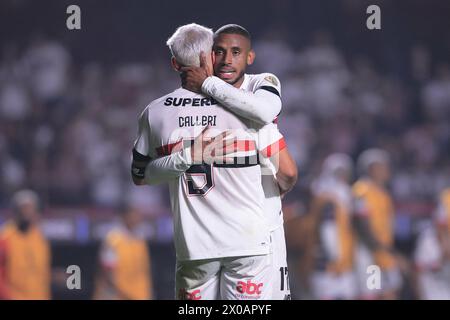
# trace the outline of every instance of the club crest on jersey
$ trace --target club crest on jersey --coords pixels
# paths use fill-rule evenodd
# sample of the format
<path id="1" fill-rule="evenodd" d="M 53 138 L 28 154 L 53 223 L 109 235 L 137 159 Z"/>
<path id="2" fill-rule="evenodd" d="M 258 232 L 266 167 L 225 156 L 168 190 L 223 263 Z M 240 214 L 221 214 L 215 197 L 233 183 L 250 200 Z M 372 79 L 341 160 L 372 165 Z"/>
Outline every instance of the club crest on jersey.
<path id="1" fill-rule="evenodd" d="M 267 76 L 263 79 L 265 80 L 276 86 L 278 86 L 278 82 L 276 78 L 273 76 Z"/>

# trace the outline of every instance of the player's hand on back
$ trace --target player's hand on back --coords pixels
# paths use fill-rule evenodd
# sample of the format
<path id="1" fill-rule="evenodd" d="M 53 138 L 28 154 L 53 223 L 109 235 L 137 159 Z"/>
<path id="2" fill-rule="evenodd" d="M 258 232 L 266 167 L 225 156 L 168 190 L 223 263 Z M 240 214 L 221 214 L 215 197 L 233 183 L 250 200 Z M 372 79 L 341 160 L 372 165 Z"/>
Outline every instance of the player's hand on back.
<path id="1" fill-rule="evenodd" d="M 213 137 L 211 135 L 210 127 L 206 127 L 195 139 L 191 149 L 192 164 L 200 164 L 205 163 L 209 164 L 216 163 L 229 163 L 233 161 L 233 158 L 229 157 L 228 155 L 235 152 L 235 140 L 232 136 L 231 131 L 225 131 Z"/>
<path id="2" fill-rule="evenodd" d="M 200 67 L 183 67 L 179 70 L 181 70 L 181 77 L 182 87 L 187 90 L 198 93 L 202 93 L 202 85 L 206 78 L 212 75 L 213 71 L 211 67 L 207 65 L 206 56 L 203 52 L 200 55 Z"/>

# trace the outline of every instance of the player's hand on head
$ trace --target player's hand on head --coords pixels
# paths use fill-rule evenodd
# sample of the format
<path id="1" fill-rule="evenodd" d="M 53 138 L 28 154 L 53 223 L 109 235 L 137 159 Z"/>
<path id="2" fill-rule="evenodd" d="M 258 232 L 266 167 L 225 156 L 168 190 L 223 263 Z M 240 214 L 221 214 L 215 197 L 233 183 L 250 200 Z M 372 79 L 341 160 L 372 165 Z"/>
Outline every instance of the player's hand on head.
<path id="1" fill-rule="evenodd" d="M 181 74 L 180 74 L 182 85 L 182 87 L 190 91 L 198 93 L 202 93 L 202 85 L 205 80 L 213 74 L 212 67 L 207 65 L 207 59 L 205 54 L 201 51 L 200 58 L 200 66 L 198 67 L 191 66 L 191 67 L 180 67 Z"/>
<path id="2" fill-rule="evenodd" d="M 207 76 L 208 77 L 213 75 L 213 72 L 212 65 L 208 65 L 207 62 L 207 58 L 206 54 L 202 51 L 200 54 L 200 68 L 203 68 L 204 71 Z"/>
<path id="3" fill-rule="evenodd" d="M 202 93 L 202 85 L 206 78 L 208 77 L 205 70 L 199 67 L 183 67 L 180 69 L 181 73 L 182 87 L 187 90 L 197 93 Z"/>

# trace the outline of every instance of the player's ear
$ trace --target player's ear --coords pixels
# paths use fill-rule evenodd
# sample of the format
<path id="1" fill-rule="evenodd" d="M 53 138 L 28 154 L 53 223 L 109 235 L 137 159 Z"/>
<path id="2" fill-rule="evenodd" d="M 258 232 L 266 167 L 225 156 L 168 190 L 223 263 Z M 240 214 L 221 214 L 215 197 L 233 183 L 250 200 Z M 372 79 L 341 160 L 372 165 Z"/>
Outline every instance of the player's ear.
<path id="1" fill-rule="evenodd" d="M 176 60 L 175 57 L 172 56 L 171 60 L 171 64 L 174 70 L 178 72 L 179 72 L 181 67 Z"/>
<path id="2" fill-rule="evenodd" d="M 256 56 L 255 50 L 251 49 L 248 54 L 247 57 L 247 65 L 249 65 L 253 64 L 254 60 Z"/>
<path id="3" fill-rule="evenodd" d="M 214 50 L 211 50 L 211 59 L 213 66 L 215 63 L 215 58 L 216 60 L 215 55 L 215 54 Z"/>

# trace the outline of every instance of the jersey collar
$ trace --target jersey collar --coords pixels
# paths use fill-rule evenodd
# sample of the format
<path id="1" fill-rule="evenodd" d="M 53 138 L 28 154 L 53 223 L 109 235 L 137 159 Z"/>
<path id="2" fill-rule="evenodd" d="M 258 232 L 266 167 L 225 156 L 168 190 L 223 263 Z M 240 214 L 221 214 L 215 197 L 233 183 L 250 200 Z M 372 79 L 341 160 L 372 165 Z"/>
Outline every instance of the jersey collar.
<path id="1" fill-rule="evenodd" d="M 246 74 L 244 74 L 244 80 L 239 88 L 239 89 L 244 90 L 248 87 L 248 83 L 250 80 L 248 75 Z"/>

